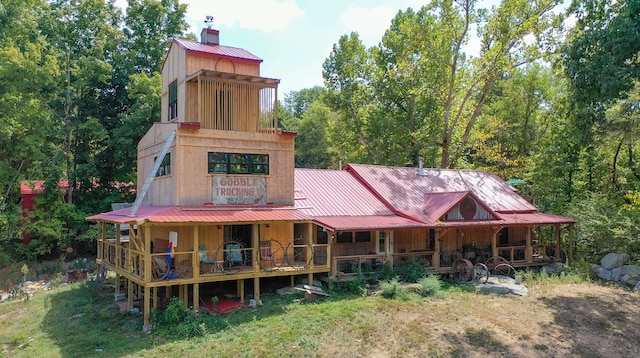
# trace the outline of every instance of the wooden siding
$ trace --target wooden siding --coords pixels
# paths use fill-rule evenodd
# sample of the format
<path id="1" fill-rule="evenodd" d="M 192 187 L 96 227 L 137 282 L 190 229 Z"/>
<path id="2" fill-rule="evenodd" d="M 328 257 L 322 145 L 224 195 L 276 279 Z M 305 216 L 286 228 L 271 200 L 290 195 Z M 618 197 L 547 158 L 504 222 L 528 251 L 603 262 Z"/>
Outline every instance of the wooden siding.
<path id="1" fill-rule="evenodd" d="M 189 205 L 202 205 L 212 201 L 213 189 L 213 174 L 208 174 L 208 152 L 220 152 L 258 154 L 269 154 L 269 175 L 265 175 L 267 190 L 267 202 L 277 205 L 293 205 L 294 195 L 294 137 L 275 134 L 198 129 L 198 130 L 178 129 L 178 134 L 171 148 L 171 175 L 155 178 L 143 202 L 144 206 Z M 142 139 L 138 147 L 138 189 L 142 187 L 147 176 L 153 167 L 153 160 L 159 154 L 170 131 L 177 128 L 177 125 L 156 123 Z"/>

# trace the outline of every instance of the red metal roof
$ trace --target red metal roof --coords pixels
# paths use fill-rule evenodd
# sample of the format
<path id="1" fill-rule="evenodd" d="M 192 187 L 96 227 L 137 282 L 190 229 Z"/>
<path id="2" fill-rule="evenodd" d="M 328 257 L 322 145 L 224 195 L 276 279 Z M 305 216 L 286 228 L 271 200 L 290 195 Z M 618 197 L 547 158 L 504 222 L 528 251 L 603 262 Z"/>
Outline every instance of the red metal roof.
<path id="1" fill-rule="evenodd" d="M 105 221 L 117 223 L 141 223 L 145 222 L 166 223 L 219 223 L 242 222 L 281 221 L 300 221 L 311 220 L 294 208 L 290 207 L 214 207 L 204 206 L 194 207 L 190 206 L 188 207 L 141 207 L 133 218 L 128 215 L 131 209 L 127 208 L 113 211 L 88 217 L 87 220 L 98 221 Z"/>
<path id="2" fill-rule="evenodd" d="M 303 169 L 295 168 L 295 207 L 305 214 L 315 217 L 342 216 L 352 217 L 357 216 L 383 216 L 394 215 L 393 211 L 382 202 L 356 178 L 348 172 L 339 170 Z"/>
<path id="3" fill-rule="evenodd" d="M 494 175 L 481 171 L 469 170 L 423 169 L 423 175 L 418 175 L 418 168 L 380 166 L 356 164 L 349 164 L 345 169 L 359 178 L 374 192 L 383 200 L 398 211 L 422 211 L 425 195 L 431 193 L 445 193 L 470 191 L 489 209 L 495 212 L 536 212 L 537 208 L 520 196 L 507 184 L 502 180 Z"/>
<path id="4" fill-rule="evenodd" d="M 263 60 L 246 50 L 240 48 L 227 46 L 203 44 L 199 42 L 177 38 L 172 41 L 187 50 L 187 51 L 219 56 L 222 57 L 240 59 L 252 62 L 262 62 Z"/>
<path id="5" fill-rule="evenodd" d="M 425 228 L 427 225 L 395 215 L 390 215 L 388 216 L 352 216 L 346 217 L 342 216 L 314 217 L 313 220 L 323 226 L 338 231 L 356 231 L 361 230 L 365 231 L 376 229 L 390 229 L 413 228 Z"/>
<path id="6" fill-rule="evenodd" d="M 477 203 L 490 213 L 493 218 L 499 219 L 501 215 L 499 215 L 489 208 L 486 207 L 483 202 L 478 199 L 471 191 L 462 191 L 464 192 L 430 193 L 425 194 L 423 209 L 423 213 L 433 222 L 440 220 L 456 206 L 466 198 L 469 197 L 473 198 Z"/>

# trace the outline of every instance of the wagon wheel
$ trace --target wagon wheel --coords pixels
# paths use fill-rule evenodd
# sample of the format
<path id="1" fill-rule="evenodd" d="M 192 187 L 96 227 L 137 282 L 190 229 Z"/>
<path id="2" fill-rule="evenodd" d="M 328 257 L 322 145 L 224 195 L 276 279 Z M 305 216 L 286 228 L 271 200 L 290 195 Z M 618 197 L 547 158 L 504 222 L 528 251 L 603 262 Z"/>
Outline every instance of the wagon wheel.
<path id="1" fill-rule="evenodd" d="M 496 266 L 492 272 L 493 275 L 508 276 L 514 278 L 516 273 L 514 268 L 511 265 L 504 263 Z"/>
<path id="2" fill-rule="evenodd" d="M 483 284 L 487 282 L 489 277 L 489 270 L 485 264 L 481 263 L 476 263 L 473 268 L 473 278 L 474 282 Z"/>
<path id="3" fill-rule="evenodd" d="M 487 260 L 486 265 L 486 266 L 489 270 L 492 273 L 495 268 L 495 267 L 501 264 L 508 264 L 509 262 L 504 258 L 500 256 L 494 256 Z"/>
<path id="4" fill-rule="evenodd" d="M 452 267 L 452 271 L 456 280 L 460 282 L 466 282 L 470 281 L 473 277 L 473 264 L 467 259 L 458 259 L 453 263 Z"/>

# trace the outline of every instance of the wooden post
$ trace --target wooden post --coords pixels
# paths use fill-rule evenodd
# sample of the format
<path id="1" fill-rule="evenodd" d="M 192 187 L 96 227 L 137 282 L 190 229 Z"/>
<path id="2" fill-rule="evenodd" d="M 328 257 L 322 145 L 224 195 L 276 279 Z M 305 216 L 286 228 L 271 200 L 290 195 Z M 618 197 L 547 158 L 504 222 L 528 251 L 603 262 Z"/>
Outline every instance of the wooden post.
<path id="1" fill-rule="evenodd" d="M 560 257 L 561 253 L 561 230 L 560 225 L 556 225 L 556 249 L 554 259 L 554 261 L 559 262 Z"/>
<path id="2" fill-rule="evenodd" d="M 390 238 L 391 232 L 389 231 L 384 231 L 385 238 L 384 239 L 384 249 L 385 253 L 384 258 L 385 258 L 385 262 L 389 262 L 390 266 L 393 267 L 393 258 L 389 251 L 390 251 Z"/>
<path id="3" fill-rule="evenodd" d="M 120 282 L 121 278 L 119 274 L 117 272 L 115 275 L 115 295 L 118 296 L 116 295 L 120 294 Z"/>
<path id="4" fill-rule="evenodd" d="M 532 238 L 531 232 L 532 234 L 532 227 L 528 226 L 527 225 L 526 240 L 526 260 L 529 264 L 533 262 L 533 250 L 531 236 Z"/>
<path id="5" fill-rule="evenodd" d="M 252 224 L 252 249 L 253 247 L 252 262 L 253 272 L 257 274 L 260 270 L 260 258 L 259 243 L 261 239 L 259 236 L 260 231 L 259 228 L 259 224 Z"/>
<path id="6" fill-rule="evenodd" d="M 309 262 L 309 269 L 313 269 L 315 265 L 315 260 L 314 253 L 313 244 L 317 242 L 314 236 L 314 226 L 312 223 L 308 223 L 307 226 L 307 238 L 306 242 L 307 246 L 307 262 Z"/>
<path id="7" fill-rule="evenodd" d="M 291 287 L 295 286 L 295 284 L 294 275 L 290 275 L 290 285 Z"/>
<path id="8" fill-rule="evenodd" d="M 153 287 L 153 307 L 156 311 L 158 307 L 158 287 Z"/>
<path id="9" fill-rule="evenodd" d="M 150 248 L 151 244 L 151 232 L 150 228 L 144 230 L 145 243 L 144 246 L 144 283 L 151 282 L 152 277 L 151 273 L 152 269 L 152 265 L 151 260 L 152 260 Z"/>
<path id="10" fill-rule="evenodd" d="M 193 243 L 192 266 L 193 278 L 200 278 L 200 269 L 199 246 L 199 226 L 194 224 L 193 231 Z M 195 308 L 195 302 L 194 305 Z M 195 291 L 195 286 L 194 289 Z"/>
<path id="11" fill-rule="evenodd" d="M 244 294 L 245 296 L 244 287 L 244 279 L 238 279 L 237 282 L 237 294 L 240 298 L 240 302 L 243 303 L 244 303 Z"/>
<path id="12" fill-rule="evenodd" d="M 145 286 L 144 289 L 144 320 L 143 331 L 148 332 L 152 330 L 151 322 L 150 307 L 150 288 Z"/>
<path id="13" fill-rule="evenodd" d="M 260 278 L 258 277 L 254 277 L 254 299 L 256 303 L 257 304 L 260 300 Z"/>
<path id="14" fill-rule="evenodd" d="M 492 236 L 492 257 L 498 257 L 497 237 L 502 228 L 503 227 L 496 227 L 498 228 L 494 228 L 494 232 Z"/>
<path id="15" fill-rule="evenodd" d="M 308 284 L 312 286 L 314 286 L 314 280 L 313 278 L 314 276 L 312 272 L 311 272 L 309 273 L 308 274 Z M 294 286 L 296 285 L 291 285 Z M 293 276 L 292 277 L 293 279 Z"/>
<path id="16" fill-rule="evenodd" d="M 446 232 L 446 231 L 441 230 L 437 230 L 436 233 L 436 238 L 434 248 L 434 254 L 432 257 L 432 263 L 431 263 L 434 269 L 439 269 L 440 267 L 441 244 L 442 237 L 443 237 Z"/>
<path id="17" fill-rule="evenodd" d="M 199 293 L 199 283 L 194 283 L 193 286 L 193 309 L 197 316 L 199 313 L 199 302 L 200 298 Z"/>
<path id="18" fill-rule="evenodd" d="M 165 297 L 168 301 L 172 296 L 172 286 L 170 285 L 166 286 L 165 287 Z"/>
<path id="19" fill-rule="evenodd" d="M 128 307 L 129 311 L 133 306 L 134 297 L 133 299 L 134 292 L 133 287 L 133 282 L 129 279 L 127 279 L 127 293 Z"/>

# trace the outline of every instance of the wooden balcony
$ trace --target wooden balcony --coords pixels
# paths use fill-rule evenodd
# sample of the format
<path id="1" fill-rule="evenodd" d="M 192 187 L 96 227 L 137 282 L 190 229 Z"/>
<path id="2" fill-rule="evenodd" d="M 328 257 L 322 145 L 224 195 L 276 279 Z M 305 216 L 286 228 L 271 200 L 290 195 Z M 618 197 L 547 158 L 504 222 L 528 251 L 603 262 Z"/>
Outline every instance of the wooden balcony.
<path id="1" fill-rule="evenodd" d="M 285 276 L 314 273 L 329 272 L 330 248 L 328 244 L 290 245 L 271 260 L 265 260 L 265 251 L 261 253 L 260 248 L 224 248 L 211 252 L 204 252 L 208 258 L 201 261 L 203 252 L 197 251 L 176 252 L 171 255 L 167 253 L 146 254 L 124 244 L 117 245 L 114 240 L 98 240 L 98 262 L 104 264 L 106 268 L 126 277 L 139 284 L 149 287 L 155 287 L 184 284 L 215 282 L 261 277 Z"/>

